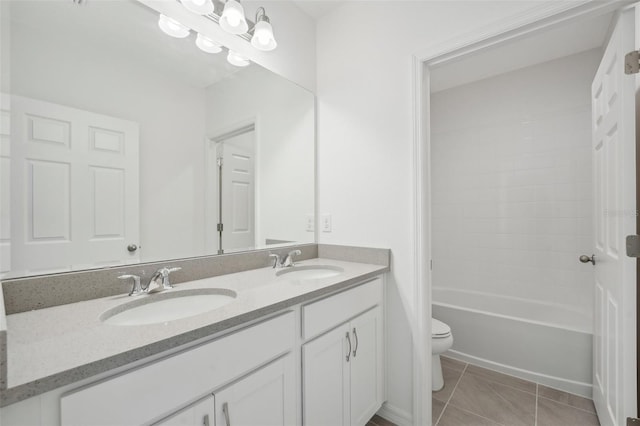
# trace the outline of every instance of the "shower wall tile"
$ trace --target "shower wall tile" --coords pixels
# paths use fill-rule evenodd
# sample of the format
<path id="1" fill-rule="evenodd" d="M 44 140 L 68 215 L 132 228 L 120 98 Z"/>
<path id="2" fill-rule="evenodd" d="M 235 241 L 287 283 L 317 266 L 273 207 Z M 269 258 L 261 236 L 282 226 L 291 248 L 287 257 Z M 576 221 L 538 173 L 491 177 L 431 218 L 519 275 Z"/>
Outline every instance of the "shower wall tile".
<path id="1" fill-rule="evenodd" d="M 578 255 L 591 253 L 593 234 L 590 115 L 590 85 L 598 63 L 599 52 L 592 50 L 436 93 L 432 97 L 432 175 L 433 286 L 527 299 L 544 304 L 565 305 L 567 311 L 585 312 L 582 328 L 591 329 L 593 270 L 577 261 Z"/>

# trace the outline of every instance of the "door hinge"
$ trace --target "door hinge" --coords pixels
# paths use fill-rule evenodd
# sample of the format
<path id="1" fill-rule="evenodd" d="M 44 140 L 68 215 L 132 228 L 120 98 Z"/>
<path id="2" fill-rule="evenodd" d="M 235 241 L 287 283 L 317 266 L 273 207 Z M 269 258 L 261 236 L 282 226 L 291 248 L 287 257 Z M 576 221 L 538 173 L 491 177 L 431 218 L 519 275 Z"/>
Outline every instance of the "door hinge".
<path id="1" fill-rule="evenodd" d="M 430 270 L 433 270 L 433 260 L 430 260 Z"/>
<path id="2" fill-rule="evenodd" d="M 630 235 L 626 237 L 626 253 L 628 257 L 636 258 L 640 258 L 640 235 Z"/>
<path id="3" fill-rule="evenodd" d="M 633 51 L 625 54 L 625 74 L 636 74 L 640 72 L 640 51 Z"/>
<path id="4" fill-rule="evenodd" d="M 218 223 L 217 226 L 217 231 L 219 232 L 223 232 L 223 223 Z"/>

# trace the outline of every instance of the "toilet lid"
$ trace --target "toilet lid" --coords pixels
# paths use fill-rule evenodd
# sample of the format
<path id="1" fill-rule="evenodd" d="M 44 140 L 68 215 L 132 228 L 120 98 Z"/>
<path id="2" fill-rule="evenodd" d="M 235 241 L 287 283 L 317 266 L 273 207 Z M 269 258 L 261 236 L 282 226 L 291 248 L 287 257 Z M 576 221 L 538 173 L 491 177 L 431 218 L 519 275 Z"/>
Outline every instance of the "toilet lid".
<path id="1" fill-rule="evenodd" d="M 451 332 L 451 331 L 450 327 L 446 324 L 434 318 L 432 318 L 432 337 L 444 337 L 448 336 Z"/>

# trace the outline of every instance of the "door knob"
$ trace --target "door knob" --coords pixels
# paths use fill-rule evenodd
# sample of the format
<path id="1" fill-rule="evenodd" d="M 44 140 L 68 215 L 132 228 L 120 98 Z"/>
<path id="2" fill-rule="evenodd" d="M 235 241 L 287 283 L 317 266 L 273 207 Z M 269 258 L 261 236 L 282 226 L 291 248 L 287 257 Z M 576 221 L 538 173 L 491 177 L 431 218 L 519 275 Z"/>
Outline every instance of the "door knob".
<path id="1" fill-rule="evenodd" d="M 595 264 L 595 255 L 592 254 L 592 256 L 582 255 L 579 258 L 580 262 L 585 263 L 591 262 L 594 266 Z"/>
<path id="2" fill-rule="evenodd" d="M 135 244 L 131 244 L 127 246 L 127 250 L 130 252 L 135 252 L 138 248 L 139 247 Z"/>

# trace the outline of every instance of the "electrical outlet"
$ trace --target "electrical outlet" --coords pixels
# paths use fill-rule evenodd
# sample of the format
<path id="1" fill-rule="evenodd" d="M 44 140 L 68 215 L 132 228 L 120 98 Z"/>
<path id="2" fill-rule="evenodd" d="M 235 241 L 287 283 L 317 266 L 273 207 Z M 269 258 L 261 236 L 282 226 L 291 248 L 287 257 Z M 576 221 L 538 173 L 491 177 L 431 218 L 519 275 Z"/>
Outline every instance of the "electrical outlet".
<path id="1" fill-rule="evenodd" d="M 323 214 L 321 218 L 321 227 L 323 232 L 331 232 L 332 230 L 332 221 L 331 214 Z"/>
<path id="2" fill-rule="evenodd" d="M 306 216 L 306 231 L 309 232 L 314 232 L 315 226 L 315 218 L 313 214 L 310 214 Z"/>

